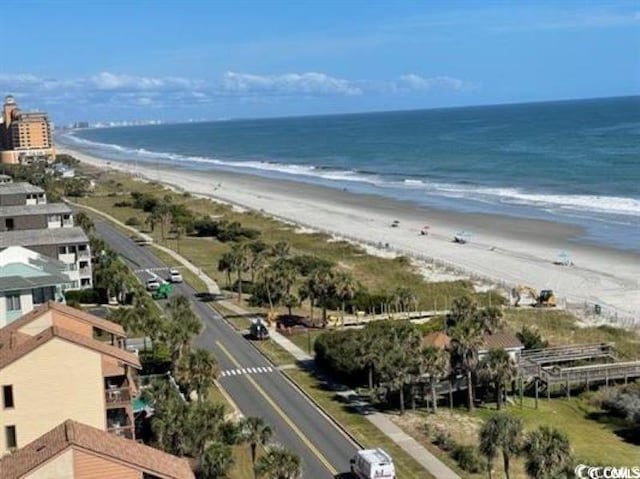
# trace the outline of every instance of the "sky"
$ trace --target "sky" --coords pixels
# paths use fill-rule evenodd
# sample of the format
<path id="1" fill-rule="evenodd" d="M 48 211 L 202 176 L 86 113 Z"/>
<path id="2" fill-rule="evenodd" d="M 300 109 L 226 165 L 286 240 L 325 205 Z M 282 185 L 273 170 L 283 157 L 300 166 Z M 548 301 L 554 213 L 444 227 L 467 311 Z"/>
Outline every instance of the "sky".
<path id="1" fill-rule="evenodd" d="M 447 107 L 640 94 L 640 4 L 636 1 L 478 1 L 328 0 L 320 1 L 92 0 L 3 0 L 0 18 L 3 46 L 0 52 L 0 95 L 13 94 L 22 109 L 47 110 L 54 122 L 148 120 L 175 121 L 284 116 Z"/>

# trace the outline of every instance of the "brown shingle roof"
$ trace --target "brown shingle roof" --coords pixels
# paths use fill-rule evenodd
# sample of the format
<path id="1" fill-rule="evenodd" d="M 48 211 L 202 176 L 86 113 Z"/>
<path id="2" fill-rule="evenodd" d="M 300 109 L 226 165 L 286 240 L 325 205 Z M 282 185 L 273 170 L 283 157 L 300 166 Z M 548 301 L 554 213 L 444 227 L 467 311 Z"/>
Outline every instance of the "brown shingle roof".
<path id="1" fill-rule="evenodd" d="M 423 338 L 422 344 L 427 347 L 432 346 L 441 349 L 446 349 L 451 344 L 451 339 L 446 333 L 438 331 L 439 332 L 433 332 L 426 335 Z"/>
<path id="2" fill-rule="evenodd" d="M 493 334 L 484 336 L 480 349 L 480 351 L 487 351 L 491 349 L 524 349 L 524 346 L 518 338 L 510 333 L 502 332 L 498 332 Z"/>
<path id="3" fill-rule="evenodd" d="M 4 479 L 18 479 L 29 473 L 60 454 L 69 448 L 73 448 L 99 456 L 105 459 L 123 463 L 135 469 L 166 479 L 193 479 L 194 475 L 186 459 L 176 457 L 153 448 L 71 420 L 68 420 L 61 424 L 20 449 L 13 454 L 0 459 L 0 476 Z"/>
<path id="4" fill-rule="evenodd" d="M 37 348 L 51 339 L 57 337 L 115 358 L 131 366 L 139 369 L 141 366 L 138 357 L 133 353 L 118 348 L 91 338 L 57 327 L 51 327 L 32 337 L 26 337 L 26 335 L 17 336 L 14 347 L 12 347 L 10 335 L 6 335 L 1 339 L 4 339 L 0 345 L 0 369 L 3 368 Z"/>
<path id="5" fill-rule="evenodd" d="M 52 301 L 50 301 L 45 304 L 24 315 L 6 326 L 0 330 L 0 338 L 2 338 L 7 331 L 16 331 L 48 311 L 53 310 L 65 315 L 73 317 L 73 318 L 91 325 L 120 337 L 124 337 L 125 333 L 122 326 L 75 308 Z"/>

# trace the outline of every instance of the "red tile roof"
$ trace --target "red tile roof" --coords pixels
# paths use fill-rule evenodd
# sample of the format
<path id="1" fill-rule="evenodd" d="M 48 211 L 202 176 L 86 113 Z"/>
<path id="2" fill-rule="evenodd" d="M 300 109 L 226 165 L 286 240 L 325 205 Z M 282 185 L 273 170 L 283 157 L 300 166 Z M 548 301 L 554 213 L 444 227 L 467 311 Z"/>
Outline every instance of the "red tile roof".
<path id="1" fill-rule="evenodd" d="M 67 420 L 14 453 L 5 457 L 0 460 L 0 478 L 5 479 L 19 479 L 23 477 L 70 448 L 99 456 L 106 460 L 117 461 L 140 471 L 166 479 L 194 479 L 194 474 L 186 459 L 173 456 L 159 450 L 71 420 Z"/>
<path id="2" fill-rule="evenodd" d="M 512 334 L 504 332 L 497 332 L 493 334 L 484 336 L 482 342 L 480 349 L 481 352 L 490 350 L 491 349 L 498 349 L 502 348 L 506 350 L 509 349 L 524 349 L 524 346 L 518 338 Z"/>
<path id="3" fill-rule="evenodd" d="M 73 343 L 112 357 L 133 367 L 140 369 L 141 365 L 137 356 L 133 353 L 85 336 L 57 327 L 51 327 L 34 336 L 30 336 L 14 332 L 15 341 L 13 345 L 10 333 L 0 337 L 0 370 L 55 337 L 63 339 Z"/>
<path id="4" fill-rule="evenodd" d="M 446 349 L 451 344 L 451 339 L 446 333 L 438 331 L 439 332 L 432 332 L 424 336 L 422 342 L 423 346 L 431 346 L 436 347 L 440 349 Z"/>
<path id="5" fill-rule="evenodd" d="M 24 315 L 15 321 L 10 323 L 0 330 L 0 337 L 8 331 L 16 331 L 32 321 L 38 318 L 43 314 L 51 310 L 55 311 L 91 325 L 95 327 L 113 334 L 120 337 L 126 337 L 123 327 L 120 325 L 72 307 L 52 301 L 50 301 L 36 308 L 32 311 Z"/>

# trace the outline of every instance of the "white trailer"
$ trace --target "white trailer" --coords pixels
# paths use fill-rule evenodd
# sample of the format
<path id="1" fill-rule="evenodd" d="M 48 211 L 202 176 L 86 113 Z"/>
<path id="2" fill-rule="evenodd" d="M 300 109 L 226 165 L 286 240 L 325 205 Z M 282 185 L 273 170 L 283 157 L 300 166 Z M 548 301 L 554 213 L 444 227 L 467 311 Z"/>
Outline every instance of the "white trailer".
<path id="1" fill-rule="evenodd" d="M 395 468 L 391 456 L 381 449 L 377 448 L 378 449 L 359 450 L 351 460 L 351 473 L 355 475 L 358 479 L 396 479 Z"/>

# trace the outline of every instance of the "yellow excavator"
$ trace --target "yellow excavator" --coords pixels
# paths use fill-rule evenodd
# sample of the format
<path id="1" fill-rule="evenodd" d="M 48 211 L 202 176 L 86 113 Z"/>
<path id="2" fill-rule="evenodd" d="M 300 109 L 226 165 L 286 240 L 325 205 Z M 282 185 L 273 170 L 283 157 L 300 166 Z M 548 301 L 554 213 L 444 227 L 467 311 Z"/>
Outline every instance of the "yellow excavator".
<path id="1" fill-rule="evenodd" d="M 534 302 L 531 306 L 538 307 L 555 307 L 558 303 L 553 291 L 549 289 L 541 290 L 539 294 L 536 289 L 526 286 L 521 285 L 512 289 L 511 293 L 514 300 L 514 307 L 518 307 L 524 293 L 532 298 Z"/>

